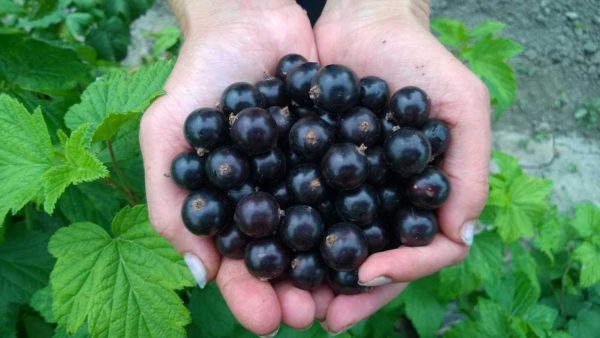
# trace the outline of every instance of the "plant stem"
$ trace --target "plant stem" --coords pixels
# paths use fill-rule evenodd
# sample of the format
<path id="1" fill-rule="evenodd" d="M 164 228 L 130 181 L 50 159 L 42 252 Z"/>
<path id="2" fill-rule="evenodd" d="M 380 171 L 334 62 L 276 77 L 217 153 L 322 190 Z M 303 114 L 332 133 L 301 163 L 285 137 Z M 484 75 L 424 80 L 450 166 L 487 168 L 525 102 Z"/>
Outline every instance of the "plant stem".
<path id="1" fill-rule="evenodd" d="M 104 179 L 100 182 L 112 188 L 116 191 L 123 196 L 123 197 L 129 204 L 133 205 L 137 204 L 136 203 L 127 192 L 126 190 L 121 187 L 111 178 L 108 179 Z"/>
<path id="2" fill-rule="evenodd" d="M 559 304 L 559 308 L 561 316 L 565 316 L 564 311 L 565 313 L 564 307 L 564 303 L 565 289 L 566 279 L 571 268 L 571 261 L 570 255 L 567 263 L 567 267 L 565 269 L 561 278 L 561 286 Z"/>
<path id="3" fill-rule="evenodd" d="M 113 148 L 111 140 L 107 140 L 107 145 L 114 170 L 119 180 L 124 187 L 125 193 L 129 198 L 127 200 L 131 203 L 129 204 L 135 205 L 139 202 L 133 190 L 125 177 L 118 164 Z"/>

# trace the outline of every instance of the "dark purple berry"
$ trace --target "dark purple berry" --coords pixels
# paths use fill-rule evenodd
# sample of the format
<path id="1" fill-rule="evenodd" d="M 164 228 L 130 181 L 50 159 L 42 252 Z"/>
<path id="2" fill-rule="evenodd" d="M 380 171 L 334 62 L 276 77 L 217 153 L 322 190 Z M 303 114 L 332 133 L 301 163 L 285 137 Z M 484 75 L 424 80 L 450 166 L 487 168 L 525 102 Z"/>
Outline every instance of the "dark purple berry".
<path id="1" fill-rule="evenodd" d="M 289 135 L 289 145 L 292 150 L 302 157 L 313 160 L 320 159 L 327 150 L 334 143 L 334 131 L 322 120 L 318 117 L 314 116 L 300 119 L 292 126 Z"/>
<path id="2" fill-rule="evenodd" d="M 318 203 L 324 199 L 328 191 L 324 180 L 318 168 L 315 164 L 306 163 L 297 166 L 288 172 L 287 182 L 288 190 L 296 201 L 301 204 L 306 204 L 310 205 Z"/>
<path id="3" fill-rule="evenodd" d="M 287 54 L 280 59 L 276 67 L 276 77 L 281 78 L 279 79 L 285 80 L 288 73 L 291 69 L 302 64 L 308 62 L 303 56 L 296 54 Z"/>
<path id="4" fill-rule="evenodd" d="M 287 89 L 291 99 L 295 102 L 301 105 L 308 105 L 312 104 L 309 94 L 311 86 L 311 81 L 314 75 L 316 74 L 320 67 L 319 63 L 313 62 L 307 62 L 290 69 L 286 78 Z"/>
<path id="5" fill-rule="evenodd" d="M 279 205 L 281 209 L 289 208 L 294 202 L 293 198 L 288 189 L 286 180 L 284 179 L 279 181 L 274 184 L 273 183 L 267 191 L 275 198 Z"/>
<path id="6" fill-rule="evenodd" d="M 388 181 L 392 173 L 388 169 L 385 160 L 382 147 L 378 146 L 367 148 L 365 153 L 367 160 L 369 164 L 369 173 L 367 178 L 367 182 L 375 186 L 379 186 L 382 185 Z"/>
<path id="7" fill-rule="evenodd" d="M 216 246 L 218 251 L 225 257 L 236 259 L 240 259 L 244 258 L 245 250 L 246 245 L 250 242 L 251 238 L 246 235 L 242 232 L 234 225 L 231 225 L 222 231 L 218 233 L 215 239 Z"/>
<path id="8" fill-rule="evenodd" d="M 289 103 L 289 96 L 287 92 L 287 88 L 285 82 L 278 78 L 268 78 L 270 79 L 261 80 L 255 84 L 256 89 L 262 94 L 265 100 L 265 107 L 277 106 L 286 107 Z"/>
<path id="9" fill-rule="evenodd" d="M 316 73 L 311 82 L 310 96 L 316 106 L 333 113 L 341 113 L 353 107 L 358 103 L 360 96 L 360 87 L 357 75 L 348 67 L 341 65 L 332 64 L 324 67 Z"/>
<path id="10" fill-rule="evenodd" d="M 378 215 L 379 203 L 377 193 L 371 185 L 363 185 L 356 189 L 347 191 L 340 191 L 336 199 L 336 209 L 341 219 L 359 225 L 365 225 L 374 221 Z"/>
<path id="11" fill-rule="evenodd" d="M 400 241 L 402 245 L 412 247 L 429 245 L 437 232 L 437 221 L 434 213 L 433 212 L 416 208 L 404 208 L 397 211 L 389 224 L 390 228 L 396 239 Z"/>
<path id="12" fill-rule="evenodd" d="M 293 285 L 301 289 L 308 290 L 314 290 L 322 283 L 325 278 L 328 269 L 323 262 L 319 253 L 314 251 L 307 251 L 305 252 L 297 252 L 292 254 L 288 276 L 289 279 Z"/>
<path id="13" fill-rule="evenodd" d="M 285 210 L 285 215 L 279 230 L 279 234 L 282 241 L 291 249 L 297 251 L 303 251 L 311 249 L 319 243 L 324 230 L 324 224 L 318 211 L 309 206 L 303 205 L 295 205 Z"/>
<path id="14" fill-rule="evenodd" d="M 397 186 L 392 184 L 387 184 L 389 185 L 384 185 L 377 188 L 378 197 L 379 201 L 380 209 L 379 209 L 382 215 L 393 215 L 404 202 L 403 195 L 400 191 Z"/>
<path id="15" fill-rule="evenodd" d="M 450 131 L 448 126 L 443 122 L 439 120 L 434 119 L 430 119 L 421 127 L 421 131 L 422 131 L 429 142 L 431 146 L 432 152 L 432 159 L 444 153 L 448 148 L 450 141 Z"/>
<path id="16" fill-rule="evenodd" d="M 215 189 L 209 188 L 202 188 L 192 193 L 184 200 L 181 214 L 183 222 L 187 229 L 193 234 L 207 236 L 215 234 L 224 228 L 231 221 L 230 210 L 230 206 L 229 202 L 223 194 Z"/>
<path id="17" fill-rule="evenodd" d="M 320 246 L 322 256 L 326 264 L 331 268 L 340 271 L 351 271 L 357 269 L 364 261 L 368 255 L 368 249 L 366 240 L 363 235 L 361 229 L 355 225 L 347 222 L 341 222 L 332 226 L 326 230 Z"/>
<path id="18" fill-rule="evenodd" d="M 259 185 L 264 186 L 264 185 L 276 182 L 284 176 L 286 171 L 286 162 L 285 155 L 279 148 L 273 148 L 273 149 L 265 153 L 253 156 L 250 160 L 250 162 L 252 169 L 252 177 Z"/>
<path id="19" fill-rule="evenodd" d="M 227 115 L 232 113 L 236 114 L 245 108 L 258 107 L 265 107 L 264 97 L 262 95 L 252 84 L 244 82 L 239 82 L 229 85 L 223 92 L 219 105 L 221 110 Z"/>
<path id="20" fill-rule="evenodd" d="M 264 153 L 269 151 L 276 145 L 278 136 L 278 130 L 276 122 L 267 111 L 261 108 L 246 108 L 237 114 L 231 128 L 230 133 L 233 144 L 235 145 L 250 155 L 254 155 Z"/>
<path id="21" fill-rule="evenodd" d="M 200 188 L 206 179 L 204 168 L 205 159 L 200 157 L 194 152 L 187 152 L 179 155 L 171 162 L 171 177 L 179 187 L 189 190 L 194 190 Z"/>
<path id="22" fill-rule="evenodd" d="M 188 143 L 195 148 L 200 156 L 226 143 L 228 139 L 228 134 L 229 126 L 228 121 L 223 113 L 219 110 L 211 108 L 202 108 L 193 111 L 186 119 L 184 125 L 184 135 Z"/>
<path id="23" fill-rule="evenodd" d="M 241 185 L 248 177 L 251 170 L 246 157 L 241 152 L 230 146 L 224 146 L 211 152 L 208 157 L 205 164 L 205 171 L 211 183 L 215 186 L 221 189 L 229 189 Z"/>
<path id="24" fill-rule="evenodd" d="M 402 127 L 420 127 L 428 119 L 430 112 L 430 100 L 424 91 L 416 87 L 404 87 L 393 94 L 390 100 L 390 109 L 397 123 Z"/>
<path id="25" fill-rule="evenodd" d="M 377 252 L 383 251 L 387 246 L 389 242 L 389 233 L 387 225 L 380 219 L 379 219 L 363 227 L 362 228 L 363 235 L 366 239 L 370 255 L 371 254 Z"/>
<path id="26" fill-rule="evenodd" d="M 333 145 L 324 155 L 321 162 L 321 172 L 327 183 L 334 188 L 340 190 L 349 190 L 357 188 L 367 179 L 369 171 L 369 166 L 367 158 L 357 146 L 351 143 L 339 143 Z"/>
<path id="27" fill-rule="evenodd" d="M 267 110 L 276 123 L 278 132 L 278 145 L 283 148 L 288 148 L 289 136 L 289 131 L 296 120 L 295 115 L 291 113 L 288 107 L 282 107 L 275 106 L 267 108 Z"/>
<path id="28" fill-rule="evenodd" d="M 246 267 L 251 275 L 263 281 L 271 280 L 280 276 L 285 272 L 290 262 L 290 256 L 287 248 L 275 238 L 263 238 L 252 240 L 246 247 L 244 261 Z"/>
<path id="29" fill-rule="evenodd" d="M 274 234 L 279 226 L 280 216 L 280 211 L 279 206 L 274 197 L 267 193 L 258 191 L 241 199 L 235 208 L 234 219 L 239 229 L 247 235 L 254 238 L 266 237 Z"/>
<path id="30" fill-rule="evenodd" d="M 447 199 L 450 193 L 450 183 L 445 173 L 435 167 L 429 166 L 420 173 L 409 178 L 406 185 L 406 194 L 411 203 L 418 207 L 425 209 L 435 209 L 440 207 Z"/>
<path id="31" fill-rule="evenodd" d="M 389 168 L 405 177 L 421 172 L 427 165 L 431 156 L 431 148 L 423 133 L 417 130 L 409 128 L 401 128 L 393 133 L 385 142 L 383 148 L 385 158 Z"/>
<path id="32" fill-rule="evenodd" d="M 339 120 L 337 133 L 339 141 L 350 142 L 359 145 L 371 146 L 379 142 L 381 135 L 381 129 L 378 117 L 372 112 L 369 109 L 361 107 L 356 107 L 344 114 Z"/>
<path id="33" fill-rule="evenodd" d="M 238 202 L 244 197 L 258 191 L 258 187 L 256 183 L 250 180 L 246 180 L 240 185 L 226 190 L 226 194 L 230 201 L 233 206 L 237 205 Z"/>
<path id="34" fill-rule="evenodd" d="M 363 292 L 367 292 L 371 289 L 368 287 L 362 286 L 358 284 L 359 279 L 358 276 L 358 270 L 348 271 L 337 271 L 330 268 L 328 276 L 328 282 L 334 293 L 339 294 L 353 295 L 358 294 Z"/>
<path id="35" fill-rule="evenodd" d="M 382 112 L 388 103 L 389 95 L 389 89 L 386 81 L 376 76 L 367 76 L 359 80 L 360 86 L 360 97 L 358 105 L 367 108 L 376 113 Z"/>

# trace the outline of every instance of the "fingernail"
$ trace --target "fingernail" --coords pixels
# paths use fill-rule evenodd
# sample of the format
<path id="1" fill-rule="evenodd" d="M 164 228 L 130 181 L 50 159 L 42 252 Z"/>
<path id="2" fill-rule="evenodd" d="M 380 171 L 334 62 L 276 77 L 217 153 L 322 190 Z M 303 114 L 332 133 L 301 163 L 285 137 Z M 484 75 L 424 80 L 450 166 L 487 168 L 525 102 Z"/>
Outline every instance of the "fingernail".
<path id="1" fill-rule="evenodd" d="M 312 323 L 308 326 L 304 328 L 298 329 L 298 331 L 306 331 L 312 328 L 312 327 L 314 323 L 315 322 L 310 322 Z"/>
<path id="2" fill-rule="evenodd" d="M 186 253 L 183 257 L 195 280 L 200 288 L 205 288 L 207 281 L 207 271 L 204 265 L 200 259 L 195 255 L 190 253 Z"/>
<path id="3" fill-rule="evenodd" d="M 351 323 L 353 324 L 350 324 L 338 331 L 334 332 L 327 331 L 327 333 L 331 336 L 336 336 L 341 334 L 349 330 L 353 327 L 355 323 Z"/>
<path id="4" fill-rule="evenodd" d="M 471 246 L 473 244 L 473 240 L 476 222 L 477 221 L 471 220 L 473 221 L 468 221 L 463 224 L 460 229 L 460 235 L 462 240 L 467 246 Z"/>
<path id="5" fill-rule="evenodd" d="M 373 287 L 385 285 L 390 284 L 393 280 L 385 276 L 379 276 L 368 281 L 363 283 L 364 282 L 359 281 L 358 284 L 362 286 L 366 286 Z"/>
<path id="6" fill-rule="evenodd" d="M 257 336 L 260 338 L 272 338 L 276 336 L 278 334 L 280 327 L 278 326 L 273 332 L 265 335 L 263 335 Z"/>

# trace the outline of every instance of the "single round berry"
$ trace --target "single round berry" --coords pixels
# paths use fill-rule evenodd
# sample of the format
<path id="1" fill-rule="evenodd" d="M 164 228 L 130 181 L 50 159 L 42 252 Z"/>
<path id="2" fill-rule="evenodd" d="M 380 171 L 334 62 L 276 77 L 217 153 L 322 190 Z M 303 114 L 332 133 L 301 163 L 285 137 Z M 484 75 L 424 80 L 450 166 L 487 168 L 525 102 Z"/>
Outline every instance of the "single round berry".
<path id="1" fill-rule="evenodd" d="M 402 245 L 412 247 L 429 245 L 437 232 L 437 221 L 434 213 L 433 212 L 416 208 L 404 208 L 397 211 L 389 224 L 390 228 L 397 240 L 401 242 Z"/>
<path id="2" fill-rule="evenodd" d="M 387 246 L 389 242 L 389 235 L 388 226 L 380 219 L 379 219 L 363 227 L 362 228 L 363 235 L 367 241 L 368 249 L 370 254 L 377 252 L 383 251 Z"/>
<path id="3" fill-rule="evenodd" d="M 365 184 L 358 188 L 353 190 L 339 192 L 336 201 L 336 209 L 341 219 L 359 225 L 365 225 L 374 221 L 378 215 L 379 203 L 377 193 L 372 186 Z"/>
<path id="4" fill-rule="evenodd" d="M 193 234 L 206 236 L 213 235 L 225 228 L 230 220 L 230 206 L 229 202 L 221 192 L 211 188 L 201 188 L 187 196 L 183 203 L 181 214 L 183 222 L 187 229 Z"/>
<path id="5" fill-rule="evenodd" d="M 365 153 L 369 166 L 369 173 L 367 177 L 367 182 L 375 186 L 379 186 L 382 185 L 388 181 L 392 173 L 388 169 L 385 160 L 382 147 L 378 146 L 367 148 Z"/>
<path id="6" fill-rule="evenodd" d="M 351 143 L 339 143 L 332 146 L 324 155 L 321 162 L 321 172 L 326 182 L 335 189 L 342 190 L 349 190 L 357 188 L 367 179 L 369 171 L 369 164 L 367 158 L 357 146 Z"/>
<path id="7" fill-rule="evenodd" d="M 288 148 L 289 136 L 289 131 L 296 120 L 295 115 L 291 113 L 288 107 L 283 107 L 273 106 L 266 109 L 274 120 L 276 124 L 278 132 L 278 145 L 283 148 Z"/>
<path id="8" fill-rule="evenodd" d="M 251 275 L 263 281 L 271 280 L 280 276 L 285 272 L 290 262 L 290 256 L 287 248 L 275 238 L 253 239 L 246 247 L 244 261 L 246 267 Z"/>
<path id="9" fill-rule="evenodd" d="M 234 148 L 229 146 L 223 146 L 212 151 L 209 155 L 205 164 L 205 171 L 211 183 L 215 186 L 221 189 L 229 189 L 241 185 L 248 177 L 251 170 L 246 157 L 240 152 Z"/>
<path id="10" fill-rule="evenodd" d="M 328 269 L 323 262 L 318 252 L 312 251 L 307 251 L 305 252 L 297 252 L 292 254 L 291 259 L 288 277 L 292 284 L 297 287 L 304 290 L 313 290 L 321 284 L 325 278 Z"/>
<path id="11" fill-rule="evenodd" d="M 246 108 L 237 114 L 230 130 L 231 137 L 233 144 L 251 155 L 261 154 L 269 151 L 276 145 L 278 136 L 277 124 L 271 115 L 265 110 L 261 108 Z"/>
<path id="12" fill-rule="evenodd" d="M 393 94 L 390 100 L 390 109 L 393 114 L 394 118 L 399 125 L 403 127 L 408 126 L 415 127 L 419 127 L 428 119 L 430 112 L 430 100 L 424 91 L 416 87 L 404 87 Z"/>
<path id="13" fill-rule="evenodd" d="M 342 65 L 332 64 L 324 67 L 318 71 L 312 79 L 310 91 L 310 96 L 317 107 L 333 113 L 341 113 L 353 107 L 358 103 L 360 95 L 360 87 L 357 75 L 349 68 Z"/>
<path id="14" fill-rule="evenodd" d="M 301 204 L 305 204 L 312 205 L 321 202 L 326 196 L 328 191 L 324 180 L 320 173 L 318 168 L 315 164 L 305 163 L 297 166 L 288 172 L 287 183 L 288 189 L 295 201 Z"/>
<path id="15" fill-rule="evenodd" d="M 361 78 L 359 82 L 360 88 L 360 97 L 358 105 L 367 108 L 376 113 L 382 112 L 388 103 L 389 95 L 389 89 L 386 81 L 376 76 L 366 76 L 368 77 Z"/>
<path id="16" fill-rule="evenodd" d="M 206 178 L 204 169 L 205 159 L 200 157 L 194 152 L 187 152 L 179 155 L 171 162 L 171 177 L 179 187 L 189 190 L 194 190 L 200 188 L 203 184 Z"/>
<path id="17" fill-rule="evenodd" d="M 432 155 L 432 159 L 444 153 L 448 148 L 450 141 L 450 131 L 448 126 L 443 122 L 439 120 L 434 119 L 430 119 L 421 127 L 421 131 L 422 131 L 429 142 L 431 146 Z"/>
<path id="18" fill-rule="evenodd" d="M 234 219 L 239 229 L 247 235 L 254 238 L 266 237 L 274 234 L 279 226 L 280 216 L 280 211 L 278 203 L 273 196 L 267 193 L 259 191 L 251 194 L 241 199 L 235 208 Z"/>
<path id="19" fill-rule="evenodd" d="M 390 184 L 378 187 L 377 190 L 380 208 L 379 208 L 381 215 L 393 215 L 397 210 L 403 203 L 403 195 L 400 191 L 396 185 Z"/>
<path id="20" fill-rule="evenodd" d="M 333 143 L 335 138 L 333 130 L 322 120 L 316 116 L 299 119 L 292 127 L 289 134 L 289 145 L 291 149 L 301 156 L 311 160 L 320 159 L 325 152 Z"/>
<path id="21" fill-rule="evenodd" d="M 284 81 L 278 78 L 268 78 L 270 79 L 261 80 L 255 84 L 256 89 L 262 94 L 265 101 L 265 107 L 277 106 L 286 107 L 289 103 L 289 96 L 287 92 L 287 87 Z"/>
<path id="22" fill-rule="evenodd" d="M 276 67 L 276 77 L 281 78 L 279 79 L 285 80 L 288 73 L 291 69 L 302 64 L 308 62 L 303 56 L 296 54 L 287 54 L 280 59 Z"/>
<path id="23" fill-rule="evenodd" d="M 358 270 L 348 271 L 337 271 L 330 268 L 328 276 L 328 282 L 334 293 L 339 294 L 353 295 L 368 291 L 370 288 L 358 284 L 359 279 L 358 276 Z"/>
<path id="24" fill-rule="evenodd" d="M 286 171 L 286 162 L 285 155 L 279 148 L 274 148 L 263 154 L 256 155 L 249 160 L 252 168 L 252 177 L 260 186 L 276 182 L 284 176 Z"/>
<path id="25" fill-rule="evenodd" d="M 284 209 L 292 205 L 294 202 L 293 198 L 288 189 L 286 180 L 284 179 L 271 185 L 268 191 L 276 200 L 281 208 Z"/>
<path id="26" fill-rule="evenodd" d="M 246 108 L 255 107 L 265 107 L 264 97 L 262 95 L 252 84 L 244 82 L 238 82 L 230 85 L 223 92 L 219 105 L 220 109 L 227 115 L 232 113 L 235 114 Z"/>
<path id="27" fill-rule="evenodd" d="M 381 133 L 381 128 L 378 117 L 373 112 L 366 108 L 360 107 L 356 107 L 351 110 L 342 116 L 339 121 L 337 133 L 339 141 L 350 142 L 359 145 L 363 144 L 369 146 L 376 144 L 380 141 Z"/>
<path id="28" fill-rule="evenodd" d="M 418 207 L 425 209 L 435 209 L 440 207 L 447 199 L 450 193 L 450 183 L 445 173 L 435 167 L 429 166 L 420 173 L 409 178 L 406 185 L 406 194 L 411 203 Z"/>
<path id="29" fill-rule="evenodd" d="M 278 232 L 283 242 L 291 249 L 297 251 L 303 251 L 311 249 L 317 245 L 323 233 L 324 225 L 320 215 L 318 211 L 309 206 L 303 205 L 295 205 L 285 210 L 285 215 Z"/>
<path id="30" fill-rule="evenodd" d="M 431 148 L 423 133 L 414 129 L 408 128 L 401 128 L 393 133 L 385 142 L 383 147 L 385 159 L 390 169 L 406 177 L 421 172 L 427 165 L 431 156 Z"/>
<path id="31" fill-rule="evenodd" d="M 246 180 L 240 185 L 226 190 L 226 194 L 232 205 L 234 206 L 244 197 L 258 191 L 258 187 L 256 183 L 251 180 Z"/>
<path id="32" fill-rule="evenodd" d="M 384 115 L 380 115 L 379 120 L 381 128 L 381 132 L 382 140 L 384 141 L 393 134 L 393 132 L 400 128 L 399 127 L 393 120 L 391 113 L 388 113 Z"/>
<path id="33" fill-rule="evenodd" d="M 219 232 L 215 238 L 215 242 L 217 250 L 225 257 L 236 259 L 240 259 L 244 258 L 245 251 L 246 245 L 250 242 L 251 238 L 246 235 L 242 232 L 234 225 L 231 225 L 220 232 Z"/>
<path id="34" fill-rule="evenodd" d="M 228 139 L 228 134 L 229 126 L 228 121 L 223 113 L 219 110 L 211 108 L 202 108 L 193 111 L 186 119 L 184 125 L 184 135 L 188 143 L 195 148 L 200 156 L 226 143 Z"/>
<path id="35" fill-rule="evenodd" d="M 290 69 L 286 77 L 287 88 L 291 99 L 295 102 L 301 105 L 311 105 L 311 100 L 309 94 L 311 86 L 311 80 L 320 68 L 319 64 L 315 62 L 307 62 Z"/>
<path id="36" fill-rule="evenodd" d="M 351 271 L 357 269 L 364 261 L 367 257 L 368 253 L 368 249 L 366 240 L 362 234 L 362 230 L 355 225 L 347 222 L 340 222 L 327 229 L 321 242 L 320 248 L 322 256 L 326 264 L 331 268 L 340 271 Z"/>

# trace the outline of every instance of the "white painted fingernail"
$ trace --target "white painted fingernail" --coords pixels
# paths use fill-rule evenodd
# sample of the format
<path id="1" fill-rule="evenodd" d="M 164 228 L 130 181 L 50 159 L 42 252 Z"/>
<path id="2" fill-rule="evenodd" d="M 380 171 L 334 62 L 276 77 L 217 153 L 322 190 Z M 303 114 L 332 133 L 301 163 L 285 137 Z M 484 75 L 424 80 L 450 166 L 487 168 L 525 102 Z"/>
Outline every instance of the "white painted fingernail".
<path id="1" fill-rule="evenodd" d="M 463 224 L 460 229 L 460 235 L 462 240 L 467 246 L 471 246 L 473 243 L 474 233 L 475 229 L 476 221 L 472 220 L 473 221 L 468 221 Z"/>
<path id="2" fill-rule="evenodd" d="M 373 287 L 386 285 L 391 283 L 392 281 L 393 280 L 385 276 L 380 276 L 375 278 L 374 278 L 364 283 L 359 281 L 358 284 L 362 286 L 366 286 Z"/>
<path id="3" fill-rule="evenodd" d="M 276 330 L 271 333 L 264 335 L 260 335 L 259 338 L 272 338 L 276 336 L 278 334 L 280 327 L 278 326 Z"/>
<path id="4" fill-rule="evenodd" d="M 183 255 L 184 261 L 185 261 L 193 276 L 197 283 L 200 288 L 204 288 L 207 283 L 207 271 L 203 263 L 196 255 L 190 253 L 186 253 Z"/>

